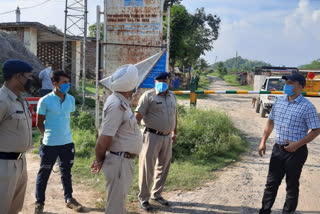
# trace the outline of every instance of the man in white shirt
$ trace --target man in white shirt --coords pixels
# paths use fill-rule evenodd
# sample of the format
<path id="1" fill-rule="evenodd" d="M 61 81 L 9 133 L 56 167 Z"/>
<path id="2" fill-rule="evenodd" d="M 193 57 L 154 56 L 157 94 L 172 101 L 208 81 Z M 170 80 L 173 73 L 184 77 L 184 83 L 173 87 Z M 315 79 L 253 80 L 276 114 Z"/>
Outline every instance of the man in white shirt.
<path id="1" fill-rule="evenodd" d="M 46 69 L 42 70 L 39 74 L 39 78 L 42 82 L 42 87 L 40 91 L 40 96 L 42 97 L 51 92 L 54 88 L 54 87 L 51 80 L 51 75 L 53 71 L 50 65 Z"/>

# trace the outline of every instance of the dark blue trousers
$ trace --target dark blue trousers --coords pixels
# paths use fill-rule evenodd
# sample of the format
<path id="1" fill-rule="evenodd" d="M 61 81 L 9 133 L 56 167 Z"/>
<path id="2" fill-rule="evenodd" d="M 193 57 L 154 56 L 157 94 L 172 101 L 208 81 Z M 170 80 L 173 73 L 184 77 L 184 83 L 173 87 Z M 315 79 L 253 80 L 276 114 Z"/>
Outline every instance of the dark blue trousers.
<path id="1" fill-rule="evenodd" d="M 61 180 L 64 190 L 64 196 L 65 200 L 72 198 L 72 194 L 73 190 L 72 191 L 71 169 L 73 165 L 75 152 L 74 143 L 69 143 L 69 144 L 58 146 L 47 146 L 43 144 L 40 147 L 39 154 L 41 159 L 40 168 L 37 176 L 36 187 L 36 203 L 44 204 L 45 200 L 45 194 L 47 183 L 53 167 L 58 157 L 60 171 L 61 175 Z"/>

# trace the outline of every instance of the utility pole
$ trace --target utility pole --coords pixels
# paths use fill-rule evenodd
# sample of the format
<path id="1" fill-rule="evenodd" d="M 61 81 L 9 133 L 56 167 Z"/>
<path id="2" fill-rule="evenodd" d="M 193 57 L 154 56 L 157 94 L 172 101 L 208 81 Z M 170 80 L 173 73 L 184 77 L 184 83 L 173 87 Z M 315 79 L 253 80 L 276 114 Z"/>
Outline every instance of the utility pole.
<path id="1" fill-rule="evenodd" d="M 171 7 L 169 4 L 167 11 L 168 15 L 167 22 L 167 46 L 166 61 L 166 72 L 170 73 L 168 72 L 170 72 L 169 69 L 169 62 L 170 46 L 170 25 L 171 11 Z"/>
<path id="2" fill-rule="evenodd" d="M 86 65 L 87 47 L 87 12 L 88 14 L 87 7 L 87 0 L 83 0 L 84 8 L 84 28 L 83 45 L 83 64 L 82 69 L 83 67 L 82 78 L 82 108 L 84 107 L 85 103 L 85 97 L 86 79 Z"/>
<path id="3" fill-rule="evenodd" d="M 21 14 L 19 6 L 17 6 L 16 13 L 16 22 L 20 22 L 20 16 Z"/>
<path id="4" fill-rule="evenodd" d="M 100 93 L 99 89 L 99 59 L 100 35 L 100 26 L 101 28 L 100 19 L 101 14 L 100 10 L 100 6 L 97 6 L 96 13 L 97 13 L 96 22 L 96 96 L 95 115 L 95 124 L 97 131 L 99 127 L 99 97 Z"/>
<path id="5" fill-rule="evenodd" d="M 65 20 L 64 33 L 63 52 L 63 56 L 62 69 L 66 71 L 67 63 L 67 48 L 68 42 L 67 36 L 69 35 L 77 37 L 82 37 L 82 75 L 82 108 L 85 104 L 85 96 L 86 74 L 86 67 L 87 33 L 87 0 L 66 0 L 65 5 Z"/>

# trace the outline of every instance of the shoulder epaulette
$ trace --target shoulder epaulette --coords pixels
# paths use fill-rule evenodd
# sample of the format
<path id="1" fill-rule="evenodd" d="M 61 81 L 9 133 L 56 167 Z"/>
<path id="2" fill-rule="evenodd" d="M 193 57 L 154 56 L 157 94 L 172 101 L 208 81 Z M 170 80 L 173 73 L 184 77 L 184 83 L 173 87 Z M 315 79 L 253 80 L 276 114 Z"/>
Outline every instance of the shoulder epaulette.
<path id="1" fill-rule="evenodd" d="M 126 110 L 127 112 L 127 109 L 123 103 L 121 103 L 119 107 L 120 107 L 121 110 L 125 112 Z"/>

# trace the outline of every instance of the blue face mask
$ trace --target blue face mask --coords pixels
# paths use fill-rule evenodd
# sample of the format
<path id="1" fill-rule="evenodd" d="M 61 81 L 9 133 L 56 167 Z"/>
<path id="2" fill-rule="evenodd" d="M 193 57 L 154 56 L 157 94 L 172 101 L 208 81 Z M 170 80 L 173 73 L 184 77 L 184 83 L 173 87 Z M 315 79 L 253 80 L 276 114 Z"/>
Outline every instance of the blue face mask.
<path id="1" fill-rule="evenodd" d="M 296 93 L 294 92 L 293 91 L 294 87 L 290 85 L 285 84 L 284 87 L 284 88 L 283 92 L 289 96 L 292 96 Z"/>
<path id="2" fill-rule="evenodd" d="M 67 94 L 70 88 L 70 83 L 64 83 L 66 84 L 62 84 L 60 87 L 59 91 L 64 94 Z"/>
<path id="3" fill-rule="evenodd" d="M 162 82 L 158 82 L 156 85 L 156 90 L 160 92 L 160 93 L 164 92 L 168 89 L 168 85 L 166 83 Z"/>

